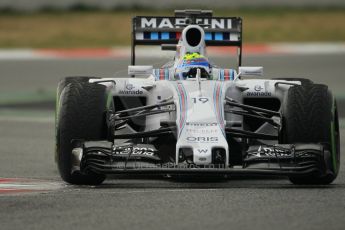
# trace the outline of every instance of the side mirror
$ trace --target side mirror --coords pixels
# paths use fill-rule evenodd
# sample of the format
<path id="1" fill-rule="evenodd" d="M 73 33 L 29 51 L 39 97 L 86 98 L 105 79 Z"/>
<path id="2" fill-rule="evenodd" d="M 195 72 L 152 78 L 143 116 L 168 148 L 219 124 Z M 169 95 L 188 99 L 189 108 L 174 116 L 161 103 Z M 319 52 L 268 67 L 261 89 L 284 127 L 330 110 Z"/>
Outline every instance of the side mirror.
<path id="1" fill-rule="evenodd" d="M 263 67 L 259 67 L 260 66 L 256 67 L 239 67 L 239 76 L 263 76 Z"/>
<path id="2" fill-rule="evenodd" d="M 147 66 L 141 65 L 143 66 L 128 66 L 128 75 L 132 75 L 132 76 L 134 75 L 147 76 L 152 74 L 153 72 L 153 66 Z"/>

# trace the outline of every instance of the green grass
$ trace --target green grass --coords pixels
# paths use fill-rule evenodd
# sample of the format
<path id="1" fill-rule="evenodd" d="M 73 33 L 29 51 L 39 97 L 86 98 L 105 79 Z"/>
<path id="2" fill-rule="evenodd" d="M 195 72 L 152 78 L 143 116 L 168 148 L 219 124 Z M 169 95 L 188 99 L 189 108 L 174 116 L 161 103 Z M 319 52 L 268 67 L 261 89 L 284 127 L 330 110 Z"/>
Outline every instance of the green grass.
<path id="1" fill-rule="evenodd" d="M 6 13 L 0 14 L 0 48 L 66 48 L 97 47 L 108 47 L 126 45 L 130 45 L 131 17 L 137 15 L 172 15 L 172 11 L 112 11 L 114 12 L 88 11 L 83 12 L 52 12 L 28 14 L 20 13 Z M 345 42 L 345 9 L 251 9 L 247 10 L 239 9 L 240 10 L 215 11 L 216 16 L 239 16 L 243 18 L 244 22 L 244 43 L 279 42 Z"/>

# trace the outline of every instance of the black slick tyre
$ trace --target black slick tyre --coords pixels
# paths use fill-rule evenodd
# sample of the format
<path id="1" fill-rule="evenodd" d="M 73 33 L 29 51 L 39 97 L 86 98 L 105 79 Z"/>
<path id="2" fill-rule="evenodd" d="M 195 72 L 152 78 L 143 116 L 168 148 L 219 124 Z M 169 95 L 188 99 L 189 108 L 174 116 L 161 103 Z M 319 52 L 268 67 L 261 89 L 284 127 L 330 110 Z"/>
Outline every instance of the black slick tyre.
<path id="1" fill-rule="evenodd" d="M 326 85 L 316 84 L 307 84 L 300 86 L 294 86 L 289 89 L 287 97 L 287 101 L 283 110 L 283 121 L 282 142 L 290 144 L 301 143 L 321 143 L 328 147 L 325 152 L 324 163 L 328 171 L 321 174 L 314 174 L 306 176 L 293 176 L 289 177 L 290 181 L 295 184 L 329 184 L 333 182 L 338 175 L 340 163 L 340 145 L 339 130 L 338 113 L 335 99 Z"/>
<path id="2" fill-rule="evenodd" d="M 57 112 L 59 108 L 58 107 L 61 94 L 62 91 L 68 84 L 73 83 L 86 83 L 90 80 L 88 79 L 98 78 L 96 77 L 95 77 L 77 76 L 70 76 L 63 78 L 58 84 L 58 85 L 56 93 L 56 99 L 55 106 L 56 104 L 55 113 L 55 123 L 57 120 Z M 56 155 L 55 157 L 55 162 L 56 160 Z"/>
<path id="3" fill-rule="evenodd" d="M 105 116 L 105 112 L 107 109 L 107 100 L 108 96 L 106 92 L 106 87 L 102 85 L 93 83 L 78 83 L 74 82 L 65 86 L 61 93 L 57 108 L 56 131 L 56 153 L 58 169 L 63 180 L 72 184 L 80 184 L 95 185 L 100 184 L 105 180 L 105 175 L 102 175 L 91 172 L 84 174 L 77 172 L 72 173 L 72 158 L 73 140 L 102 140 L 106 139 L 107 131 Z"/>
<path id="4" fill-rule="evenodd" d="M 57 98 L 58 100 L 60 96 L 62 91 L 68 84 L 73 83 L 86 83 L 91 79 L 98 79 L 98 77 L 79 76 L 78 76 L 69 76 L 64 78 L 58 83 L 57 92 Z"/>

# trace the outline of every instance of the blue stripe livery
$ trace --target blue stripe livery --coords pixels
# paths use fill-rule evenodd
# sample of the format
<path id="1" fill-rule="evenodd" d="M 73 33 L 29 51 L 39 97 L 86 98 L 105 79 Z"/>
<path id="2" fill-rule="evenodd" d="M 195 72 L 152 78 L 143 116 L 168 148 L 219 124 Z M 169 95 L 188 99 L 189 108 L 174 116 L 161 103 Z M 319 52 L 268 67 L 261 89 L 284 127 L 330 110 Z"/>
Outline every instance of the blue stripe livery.
<path id="1" fill-rule="evenodd" d="M 144 32 L 144 39 L 155 40 L 165 40 L 176 39 L 176 33 L 174 32 Z M 205 35 L 205 41 L 213 41 L 211 40 L 218 41 L 229 40 L 230 38 L 230 33 L 216 32 L 206 32 Z"/>
<path id="2" fill-rule="evenodd" d="M 205 40 L 212 40 L 212 33 L 208 32 L 206 32 L 205 35 Z"/>
<path id="3" fill-rule="evenodd" d="M 215 40 L 219 41 L 223 40 L 223 33 L 218 32 L 216 33 L 215 34 Z"/>
<path id="4" fill-rule="evenodd" d="M 169 32 L 162 32 L 161 34 L 161 38 L 162 40 L 166 40 L 170 39 L 170 37 Z"/>
<path id="5" fill-rule="evenodd" d="M 151 35 L 151 39 L 154 40 L 158 40 L 159 39 L 158 32 L 152 32 Z"/>
<path id="6" fill-rule="evenodd" d="M 221 69 L 220 73 L 221 75 L 221 80 L 224 81 L 224 69 Z"/>

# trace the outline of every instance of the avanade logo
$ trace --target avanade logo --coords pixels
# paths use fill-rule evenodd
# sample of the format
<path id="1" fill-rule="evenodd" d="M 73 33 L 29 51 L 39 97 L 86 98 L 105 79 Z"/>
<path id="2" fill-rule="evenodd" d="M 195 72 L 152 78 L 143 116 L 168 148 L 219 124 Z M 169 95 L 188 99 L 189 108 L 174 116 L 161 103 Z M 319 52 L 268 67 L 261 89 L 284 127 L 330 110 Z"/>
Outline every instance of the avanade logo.
<path id="1" fill-rule="evenodd" d="M 124 90 L 120 90 L 119 93 L 119 94 L 130 95 L 139 95 L 143 94 L 143 91 L 139 89 L 136 90 L 135 88 L 136 88 L 133 84 L 126 82 L 125 84 L 125 88 Z"/>

